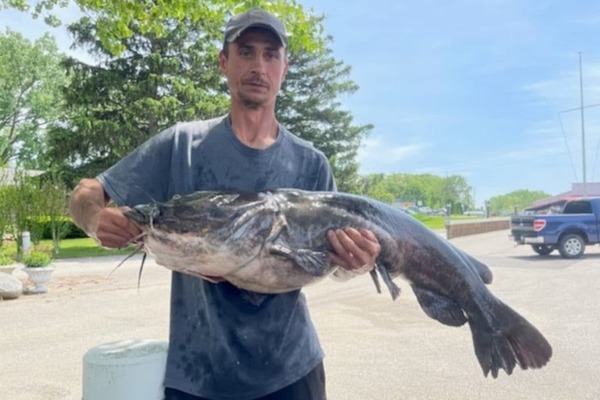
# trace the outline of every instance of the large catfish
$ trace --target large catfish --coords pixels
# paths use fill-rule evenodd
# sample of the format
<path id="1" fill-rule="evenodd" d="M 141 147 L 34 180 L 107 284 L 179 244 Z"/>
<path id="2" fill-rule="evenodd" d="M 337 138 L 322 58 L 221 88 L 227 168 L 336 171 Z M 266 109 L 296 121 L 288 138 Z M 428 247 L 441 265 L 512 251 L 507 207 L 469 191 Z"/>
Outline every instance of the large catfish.
<path id="1" fill-rule="evenodd" d="M 469 322 L 476 354 L 485 376 L 491 371 L 493 377 L 497 377 L 500 368 L 511 374 L 517 363 L 522 369 L 543 367 L 553 354 L 551 346 L 539 331 L 524 318 L 493 295 L 485 286 L 492 281 L 492 274 L 488 267 L 468 255 L 403 211 L 374 200 L 349 194 L 281 189 L 262 193 L 198 192 L 184 196 L 177 196 L 168 202 L 139 205 L 124 214 L 143 229 L 143 244 L 146 251 L 160 264 L 170 269 L 214 281 L 225 280 L 243 289 L 261 293 L 280 293 L 297 289 L 327 277 L 339 268 L 329 260 L 328 252 L 332 250 L 326 235 L 327 230 L 349 227 L 370 229 L 382 245 L 376 268 L 370 273 L 379 290 L 378 273 L 395 299 L 401 292 L 392 280 L 400 275 L 409 282 L 422 308 L 428 316 L 446 325 L 459 326 Z"/>

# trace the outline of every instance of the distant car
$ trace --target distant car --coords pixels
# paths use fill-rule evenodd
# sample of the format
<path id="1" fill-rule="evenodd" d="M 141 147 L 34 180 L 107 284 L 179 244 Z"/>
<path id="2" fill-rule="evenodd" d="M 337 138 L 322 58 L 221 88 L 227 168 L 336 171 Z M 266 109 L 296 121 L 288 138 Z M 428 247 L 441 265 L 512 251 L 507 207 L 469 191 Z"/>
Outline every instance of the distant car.
<path id="1" fill-rule="evenodd" d="M 400 208 L 401 210 L 410 215 L 414 215 L 418 213 L 414 210 L 410 208 Z"/>
<path id="2" fill-rule="evenodd" d="M 485 212 L 480 210 L 473 210 L 469 211 L 465 211 L 463 214 L 463 215 L 468 216 L 485 216 Z"/>
<path id="3" fill-rule="evenodd" d="M 424 207 L 419 207 L 418 209 L 421 214 L 431 214 L 432 210 L 431 208 L 427 206 L 422 206 Z"/>

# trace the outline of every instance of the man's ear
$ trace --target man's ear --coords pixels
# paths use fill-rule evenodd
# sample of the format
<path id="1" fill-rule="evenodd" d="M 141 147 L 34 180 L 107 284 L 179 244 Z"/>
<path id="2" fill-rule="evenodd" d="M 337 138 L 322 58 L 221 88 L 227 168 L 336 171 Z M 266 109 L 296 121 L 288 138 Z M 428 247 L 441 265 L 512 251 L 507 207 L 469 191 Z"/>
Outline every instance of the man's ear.
<path id="1" fill-rule="evenodd" d="M 289 68 L 289 58 L 287 57 L 286 56 L 285 61 L 284 70 L 282 76 L 282 83 L 286 79 Z"/>
<path id="2" fill-rule="evenodd" d="M 226 76 L 227 74 L 227 57 L 223 51 L 222 50 L 219 54 L 219 68 L 222 74 Z"/>

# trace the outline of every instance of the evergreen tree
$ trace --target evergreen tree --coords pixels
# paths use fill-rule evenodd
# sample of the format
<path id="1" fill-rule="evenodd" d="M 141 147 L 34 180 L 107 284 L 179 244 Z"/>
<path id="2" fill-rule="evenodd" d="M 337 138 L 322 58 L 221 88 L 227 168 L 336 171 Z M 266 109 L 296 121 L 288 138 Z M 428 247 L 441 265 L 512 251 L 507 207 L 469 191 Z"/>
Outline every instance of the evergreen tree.
<path id="1" fill-rule="evenodd" d="M 222 21 L 211 20 L 204 23 L 194 23 L 190 20 L 172 20 L 161 37 L 132 28 L 134 35 L 122 41 L 125 51 L 116 57 L 99 39 L 98 28 L 88 17 L 69 27 L 77 46 L 86 48 L 99 61 L 98 65 L 90 65 L 69 58 L 64 62 L 72 82 L 65 90 L 67 112 L 63 120 L 51 129 L 51 157 L 71 172 L 64 175 L 71 185 L 83 176 L 93 176 L 113 164 L 147 139 L 177 122 L 198 119 L 205 119 L 224 114 L 227 109 L 227 88 L 218 68 L 218 55 L 222 42 Z M 349 112 L 340 109 L 338 96 L 355 92 L 358 88 L 348 77 L 351 69 L 333 58 L 329 49 L 324 52 L 300 51 L 291 55 L 291 66 L 278 103 L 277 117 L 291 131 L 312 142 L 328 156 L 331 162 L 340 190 L 353 191 L 358 181 L 356 153 L 361 140 L 372 126 L 354 126 Z"/>
<path id="2" fill-rule="evenodd" d="M 330 161 L 339 190 L 350 192 L 359 192 L 360 188 L 356 157 L 358 148 L 363 138 L 371 132 L 372 125 L 354 125 L 351 112 L 341 109 L 340 97 L 355 93 L 359 88 L 350 78 L 351 68 L 340 61 L 335 60 L 330 49 L 326 48 L 324 52 L 302 52 L 290 54 L 290 69 L 278 100 L 277 115 L 282 124 L 299 136 L 311 142 L 326 154 Z"/>
<path id="3" fill-rule="evenodd" d="M 69 27 L 77 46 L 86 48 L 99 61 L 98 65 L 88 65 L 70 57 L 64 64 L 72 81 L 65 91 L 67 112 L 63 120 L 51 128 L 51 156 L 60 163 L 77 166 L 77 171 L 71 179 L 77 179 L 82 176 L 92 176 L 107 168 L 147 139 L 177 122 L 201 118 L 210 118 L 224 113 L 227 107 L 227 99 L 223 91 L 223 82 L 217 66 L 217 48 L 215 44 L 220 36 L 217 25 L 201 24 L 195 26 L 188 21 L 172 21 L 165 36 L 157 37 L 150 33 L 144 34 L 137 32 L 129 38 L 122 41 L 126 50 L 116 57 L 98 39 L 97 26 L 86 17 Z"/>

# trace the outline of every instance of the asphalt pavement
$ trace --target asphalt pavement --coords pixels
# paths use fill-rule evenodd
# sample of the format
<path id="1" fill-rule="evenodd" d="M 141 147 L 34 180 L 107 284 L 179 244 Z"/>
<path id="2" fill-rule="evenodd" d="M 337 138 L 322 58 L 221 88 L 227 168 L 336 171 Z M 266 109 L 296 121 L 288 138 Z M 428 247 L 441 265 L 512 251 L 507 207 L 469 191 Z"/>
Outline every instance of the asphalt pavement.
<path id="1" fill-rule="evenodd" d="M 553 346 L 554 354 L 548 365 L 540 370 L 517 370 L 509 377 L 502 371 L 497 379 L 484 377 L 475 356 L 469 327 L 451 328 L 429 318 L 422 311 L 406 281 L 396 280 L 403 292 L 394 303 L 388 293 L 377 294 L 368 274 L 344 283 L 329 280 L 304 289 L 326 354 L 325 363 L 329 400 L 466 399 L 566 399 L 599 399 L 600 393 L 600 246 L 589 247 L 582 259 L 566 261 L 556 254 L 546 257 L 537 256 L 529 247 L 516 247 L 508 240 L 508 230 L 452 239 L 452 243 L 489 265 L 495 276 L 490 288 L 496 295 L 523 315 L 541 331 Z M 147 261 L 138 289 L 139 256 L 127 261 L 115 273 L 109 274 L 123 257 L 105 257 L 54 262 L 56 269 L 47 294 L 22 296 L 17 300 L 0 301 L 0 399 L 21 400 L 82 399 L 82 359 L 87 350 L 103 343 L 133 338 L 167 340 L 170 272 Z M 14 275 L 25 280 L 26 274 L 15 270 Z"/>

